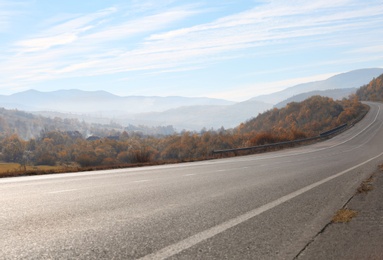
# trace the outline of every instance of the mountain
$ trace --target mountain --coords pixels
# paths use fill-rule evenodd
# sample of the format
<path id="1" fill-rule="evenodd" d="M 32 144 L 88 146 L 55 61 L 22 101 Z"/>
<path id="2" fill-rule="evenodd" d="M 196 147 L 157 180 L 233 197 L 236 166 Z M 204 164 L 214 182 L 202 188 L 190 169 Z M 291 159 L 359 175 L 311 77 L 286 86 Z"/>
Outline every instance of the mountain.
<path id="1" fill-rule="evenodd" d="M 224 106 L 186 106 L 168 110 L 163 112 L 139 114 L 133 117 L 117 120 L 121 124 L 128 122 L 138 125 L 142 124 L 150 126 L 161 125 L 173 125 L 178 130 L 191 130 L 198 131 L 204 128 L 210 129 L 211 128 L 217 129 L 223 126 L 225 128 L 232 128 L 247 120 L 257 116 L 260 113 L 272 108 L 271 104 L 261 102 L 252 100 L 247 100 L 249 101 L 240 102 L 236 104 Z"/>
<path id="2" fill-rule="evenodd" d="M 178 130 L 194 130 L 198 131 L 204 128 L 232 128 L 243 122 L 255 117 L 260 113 L 272 108 L 274 104 L 281 103 L 276 106 L 280 107 L 291 101 L 301 101 L 312 95 L 331 96 L 329 97 L 347 96 L 351 89 L 366 84 L 373 78 L 383 73 L 382 68 L 356 70 L 337 75 L 325 80 L 297 85 L 273 94 L 255 97 L 243 102 L 234 102 L 221 99 L 206 98 L 202 97 L 196 98 L 172 96 L 168 97 L 148 96 L 119 96 L 103 91 L 62 90 L 49 92 L 42 92 L 34 90 L 30 90 L 10 95 L 0 95 L 0 107 L 31 112 L 46 116 L 52 119 L 56 117 L 76 119 L 82 122 L 101 124 L 109 124 L 116 123 L 123 126 L 136 125 L 153 127 L 158 126 L 166 127 L 171 125 Z"/>
<path id="3" fill-rule="evenodd" d="M 7 96 L 0 94 L 0 104 L 7 109 L 16 109 L 28 111 L 40 115 L 52 118 L 58 117 L 75 119 L 91 123 L 109 124 L 111 121 L 125 126 L 129 125 L 162 126 L 167 126 L 172 125 L 179 130 L 194 130 L 198 131 L 205 127 L 208 128 L 219 128 L 223 126 L 226 128 L 234 127 L 240 123 L 272 107 L 272 105 L 257 101 L 251 100 L 237 103 L 221 99 L 205 98 L 193 98 L 172 96 L 170 97 L 152 97 L 132 96 L 122 97 L 103 91 L 62 90 L 50 92 L 42 92 L 34 90 L 30 90 Z"/>
<path id="4" fill-rule="evenodd" d="M 307 83 L 297 85 L 275 93 L 254 97 L 253 100 L 261 101 L 267 103 L 276 104 L 291 97 L 299 94 L 308 92 L 312 91 L 325 90 L 336 89 L 353 88 L 357 88 L 370 82 L 373 78 L 378 76 L 383 73 L 383 68 L 371 68 L 369 69 L 363 69 L 355 70 L 348 72 L 336 75 L 325 80 Z"/>
<path id="5" fill-rule="evenodd" d="M 115 116 L 117 114 L 133 114 L 151 112 L 158 112 L 182 106 L 211 105 L 230 105 L 235 103 L 227 100 L 208 98 L 193 98 L 172 96 L 170 97 L 154 97 L 132 96 L 122 97 L 114 95 L 105 91 L 62 90 L 49 92 L 41 92 L 33 90 L 26 91 L 7 96 L 5 95 L 0 95 L 0 103 L 2 107 L 10 109 L 17 109 L 29 111 L 53 111 L 65 113 L 85 113 L 109 115 Z"/>
<path id="6" fill-rule="evenodd" d="M 346 89 L 337 89 L 321 91 L 313 91 L 300 94 L 296 95 L 276 104 L 274 107 L 278 108 L 282 108 L 286 106 L 288 103 L 293 102 L 300 102 L 305 100 L 313 96 L 318 96 L 327 97 L 331 98 L 335 100 L 340 100 L 344 98 L 346 98 L 350 95 L 355 93 L 357 89 L 355 88 L 348 88 Z"/>

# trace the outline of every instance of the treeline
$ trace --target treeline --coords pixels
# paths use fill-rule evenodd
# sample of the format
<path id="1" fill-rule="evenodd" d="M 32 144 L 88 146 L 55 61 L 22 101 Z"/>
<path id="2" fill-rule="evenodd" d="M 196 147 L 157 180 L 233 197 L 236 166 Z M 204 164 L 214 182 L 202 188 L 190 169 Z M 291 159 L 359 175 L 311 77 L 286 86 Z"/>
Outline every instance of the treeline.
<path id="1" fill-rule="evenodd" d="M 356 94 L 361 101 L 383 101 L 383 74 L 378 77 L 374 79 L 368 84 L 364 86 L 363 86 L 357 90 Z"/>
<path id="2" fill-rule="evenodd" d="M 212 149 L 225 149 L 256 145 L 303 138 L 317 135 L 322 132 L 351 121 L 358 117 L 366 108 L 354 97 L 348 100 L 336 101 L 324 97 L 316 96 L 300 103 L 290 103 L 287 107 L 268 111 L 251 120 L 242 124 L 236 128 L 228 130 L 222 128 L 216 131 L 184 132 L 161 137 L 147 136 L 135 133 L 121 132 L 115 132 L 113 136 L 88 139 L 78 131 L 42 131 L 39 137 L 25 141 L 16 134 L 3 137 L 1 141 L 1 160 L 8 162 L 17 162 L 23 165 L 55 165 L 88 167 L 99 166 L 109 167 L 141 163 L 174 162 L 203 159 L 211 156 Z"/>

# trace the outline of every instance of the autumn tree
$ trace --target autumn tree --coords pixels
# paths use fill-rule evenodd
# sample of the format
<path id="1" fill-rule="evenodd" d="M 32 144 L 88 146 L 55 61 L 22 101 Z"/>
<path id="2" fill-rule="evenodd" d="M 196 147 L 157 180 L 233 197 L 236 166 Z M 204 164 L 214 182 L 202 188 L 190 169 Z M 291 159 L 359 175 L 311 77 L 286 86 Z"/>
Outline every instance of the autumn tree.
<path id="1" fill-rule="evenodd" d="M 2 157 L 4 161 L 9 162 L 15 162 L 25 166 L 26 162 L 24 155 L 26 143 L 17 136 L 17 135 L 14 134 L 2 140 Z"/>

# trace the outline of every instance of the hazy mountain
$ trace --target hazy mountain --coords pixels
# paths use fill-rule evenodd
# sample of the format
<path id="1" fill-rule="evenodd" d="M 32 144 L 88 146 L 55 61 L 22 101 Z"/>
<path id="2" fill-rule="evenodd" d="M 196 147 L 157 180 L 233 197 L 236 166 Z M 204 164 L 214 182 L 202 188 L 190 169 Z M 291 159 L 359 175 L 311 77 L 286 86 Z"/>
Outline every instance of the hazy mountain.
<path id="1" fill-rule="evenodd" d="M 344 98 L 346 98 L 350 95 L 355 93 L 357 89 L 358 88 L 351 88 L 347 89 L 337 89 L 321 91 L 313 91 L 300 94 L 296 95 L 276 104 L 274 107 L 278 108 L 282 108 L 286 106 L 288 103 L 293 102 L 300 102 L 305 100 L 313 96 L 319 95 L 320 96 L 325 97 L 329 97 L 335 100 L 340 100 Z"/>
<path id="2" fill-rule="evenodd" d="M 236 104 L 225 106 L 194 106 L 182 107 L 165 111 L 164 112 L 140 114 L 133 118 L 125 119 L 127 121 L 132 120 L 133 124 L 156 125 L 173 125 L 178 130 L 183 130 L 181 129 L 200 131 L 204 127 L 208 129 L 212 128 L 216 129 L 221 127 L 230 128 L 237 126 L 241 123 L 256 116 L 260 113 L 272 108 L 272 105 L 257 101 L 249 100 L 248 101 L 240 102 Z M 120 124 L 124 122 L 119 120 Z"/>
<path id="3" fill-rule="evenodd" d="M 253 100 L 261 101 L 267 103 L 276 104 L 293 96 L 303 93 L 312 91 L 323 90 L 336 89 L 353 88 L 357 88 L 370 82 L 373 78 L 378 76 L 383 73 L 383 69 L 379 68 L 373 68 L 369 69 L 364 69 L 356 70 L 336 75 L 325 80 L 307 83 L 297 85 L 275 93 L 254 97 Z"/>
<path id="4" fill-rule="evenodd" d="M 164 126 L 172 125 L 178 130 L 186 129 L 199 131 L 203 128 L 218 128 L 222 126 L 226 128 L 234 127 L 243 122 L 257 116 L 260 113 L 272 108 L 272 104 L 281 103 L 276 106 L 281 107 L 285 104 L 292 101 L 300 101 L 314 95 L 328 96 L 337 99 L 348 95 L 352 89 L 366 84 L 373 78 L 383 73 L 383 69 L 361 69 L 337 75 L 325 80 L 297 85 L 273 94 L 260 96 L 238 103 L 220 99 L 205 98 L 169 97 L 117 96 L 105 91 L 62 90 L 49 92 L 41 92 L 34 90 L 30 90 L 10 95 L 0 95 L 0 107 L 22 110 L 43 114 L 53 119 L 55 117 L 76 119 L 90 123 L 100 123 L 104 124 L 117 123 L 123 126 L 133 125 Z"/>
<path id="5" fill-rule="evenodd" d="M 68 113 L 89 113 L 109 115 L 124 114 L 133 114 L 149 112 L 158 112 L 182 106 L 211 105 L 229 105 L 235 103 L 230 101 L 219 99 L 206 98 L 170 97 L 154 97 L 132 96 L 122 97 L 114 95 L 105 91 L 62 90 L 50 92 L 41 92 L 34 90 L 30 90 L 7 96 L 5 95 L 0 95 L 0 102 L 1 106 L 10 109 L 17 109 L 29 111 L 54 111 Z"/>
<path id="6" fill-rule="evenodd" d="M 233 127 L 246 120 L 272 107 L 272 105 L 252 100 L 237 103 L 221 99 L 203 98 L 171 97 L 148 97 L 134 96 L 122 97 L 114 95 L 104 91 L 98 91 L 64 90 L 49 92 L 41 92 L 34 90 L 29 90 L 8 96 L 0 95 L 0 104 L 4 107 L 10 109 L 16 109 L 30 111 L 34 113 L 52 118 L 58 117 L 76 119 L 90 123 L 98 123 L 107 124 L 112 121 L 121 124 L 125 126 L 131 124 L 136 125 L 159 126 L 165 126 L 172 125 L 179 130 L 185 129 L 198 131 L 205 127 L 208 128 L 218 128 L 222 126 L 226 128 Z"/>
<path id="7" fill-rule="evenodd" d="M 137 126 L 146 126 L 150 127 L 165 126 L 171 125 L 179 131 L 184 129 L 186 130 L 199 131 L 204 127 L 208 129 L 212 127 L 216 129 L 222 127 L 229 128 L 234 127 L 243 122 L 258 115 L 260 113 L 272 108 L 272 105 L 257 101 L 249 100 L 231 105 L 208 105 L 186 106 L 171 109 L 161 112 L 156 112 L 132 114 L 116 114 L 112 116 L 99 115 L 95 114 L 90 115 L 84 114 L 64 113 L 44 111 L 32 112 L 35 114 L 51 118 L 59 117 L 60 118 L 68 118 L 75 119 L 89 123 L 95 123 L 104 124 L 117 123 L 124 126 L 131 124 Z"/>

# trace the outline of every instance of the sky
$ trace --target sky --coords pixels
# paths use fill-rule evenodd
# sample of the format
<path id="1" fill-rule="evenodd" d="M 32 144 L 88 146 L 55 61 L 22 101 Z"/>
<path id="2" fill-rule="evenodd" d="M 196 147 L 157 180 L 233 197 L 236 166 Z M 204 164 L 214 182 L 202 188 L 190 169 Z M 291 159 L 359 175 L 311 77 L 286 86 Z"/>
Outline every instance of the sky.
<path id="1" fill-rule="evenodd" d="M 67 0 L 63 1 L 41 0 L 0 0 L 0 94 L 7 95 L 31 89 L 47 92 L 60 89 L 103 90 L 122 96 L 175 96 L 219 98 L 236 101 L 242 101 L 260 95 L 275 92 L 300 83 L 322 80 L 340 73 L 363 68 L 383 67 L 383 0 L 320 0 L 316 1 L 302 0 L 211 0 L 207 1 L 165 0 L 95 0 L 89 1 Z"/>

